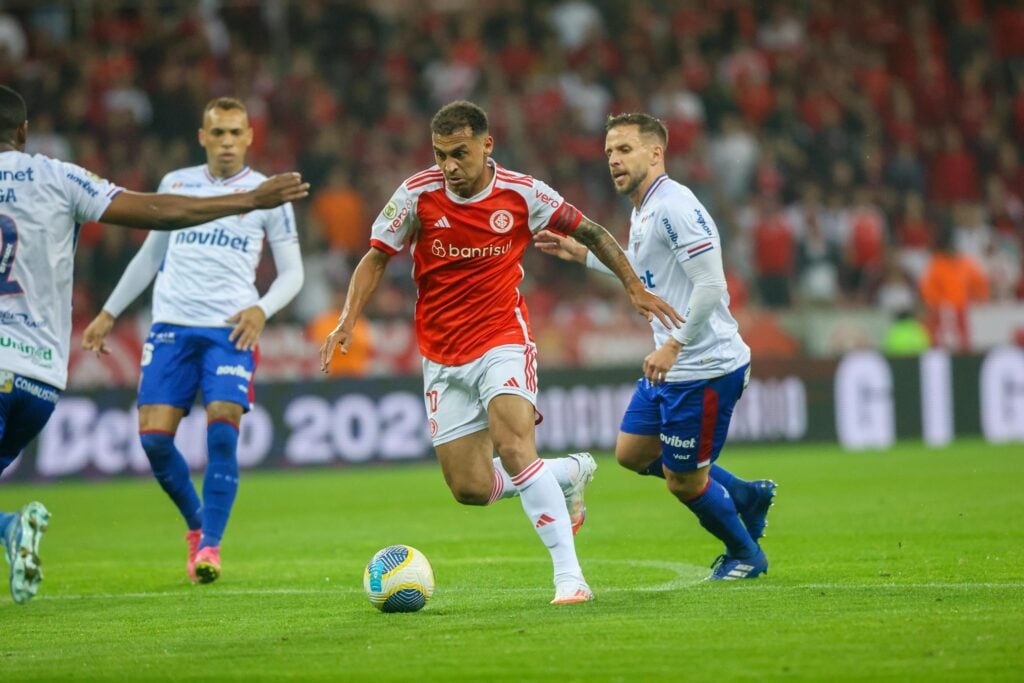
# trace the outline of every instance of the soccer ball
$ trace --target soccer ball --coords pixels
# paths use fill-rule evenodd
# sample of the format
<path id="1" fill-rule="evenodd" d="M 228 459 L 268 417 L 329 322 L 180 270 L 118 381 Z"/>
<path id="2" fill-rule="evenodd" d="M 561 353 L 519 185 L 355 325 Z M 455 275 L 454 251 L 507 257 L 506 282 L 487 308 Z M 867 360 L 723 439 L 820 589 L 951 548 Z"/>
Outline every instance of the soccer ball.
<path id="1" fill-rule="evenodd" d="M 435 583 L 432 568 L 426 557 L 419 551 L 409 546 L 401 545 L 392 545 L 384 548 L 376 553 L 365 568 L 364 575 L 364 589 L 371 605 L 384 612 L 414 612 L 422 609 L 434 591 Z"/>

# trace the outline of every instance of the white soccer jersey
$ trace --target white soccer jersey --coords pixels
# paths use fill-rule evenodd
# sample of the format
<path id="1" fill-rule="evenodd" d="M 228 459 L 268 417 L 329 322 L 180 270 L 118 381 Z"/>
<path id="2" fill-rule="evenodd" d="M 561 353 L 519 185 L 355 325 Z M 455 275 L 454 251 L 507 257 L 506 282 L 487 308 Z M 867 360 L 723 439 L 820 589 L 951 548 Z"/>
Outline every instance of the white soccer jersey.
<path id="1" fill-rule="evenodd" d="M 259 295 L 254 283 L 265 235 L 269 244 L 298 243 L 293 209 L 289 203 L 276 208 L 226 217 L 168 234 L 166 252 L 154 285 L 153 322 L 206 327 L 229 327 L 225 320 L 241 310 L 258 303 Z M 246 167 L 230 178 L 214 178 L 205 164 L 169 172 L 161 181 L 158 192 L 200 197 L 217 196 L 253 190 L 267 177 Z"/>
<path id="2" fill-rule="evenodd" d="M 721 258 L 720 236 L 713 219 L 689 188 L 662 175 L 649 188 L 639 208 L 632 211 L 627 253 L 631 262 L 648 289 L 661 297 L 684 315 L 694 288 L 682 265 L 688 258 Z M 729 298 L 726 292 L 696 337 L 686 345 L 666 377 L 666 381 L 689 381 L 719 376 L 737 369 L 750 362 L 750 350 L 740 336 L 737 323 L 728 309 Z M 655 317 L 652 322 L 655 343 L 658 348 L 668 340 L 671 331 Z"/>
<path id="3" fill-rule="evenodd" d="M 0 153 L 0 369 L 15 372 L 63 389 L 66 385 L 71 326 L 71 309 L 74 254 L 80 224 L 100 219 L 120 188 L 76 165 L 42 156 L 8 151 Z"/>

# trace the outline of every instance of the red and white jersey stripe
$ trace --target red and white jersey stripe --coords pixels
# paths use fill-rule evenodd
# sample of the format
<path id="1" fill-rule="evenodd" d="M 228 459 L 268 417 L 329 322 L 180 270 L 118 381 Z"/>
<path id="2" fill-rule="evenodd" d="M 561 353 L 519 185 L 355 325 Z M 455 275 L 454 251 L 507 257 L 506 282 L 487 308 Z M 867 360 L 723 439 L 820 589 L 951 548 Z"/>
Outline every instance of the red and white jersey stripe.
<path id="1" fill-rule="evenodd" d="M 517 288 L 523 277 L 522 259 L 534 233 L 545 228 L 571 235 L 582 219 L 582 214 L 546 183 L 491 163 L 491 182 L 477 195 L 466 199 L 447 190 L 442 171 L 436 165 L 409 177 L 395 192 L 372 224 L 371 245 L 392 255 L 409 245 L 413 246 L 414 277 L 417 286 L 416 327 L 421 355 L 435 362 L 447 365 L 461 365 L 479 357 L 492 348 L 507 344 L 532 344 L 527 307 Z"/>

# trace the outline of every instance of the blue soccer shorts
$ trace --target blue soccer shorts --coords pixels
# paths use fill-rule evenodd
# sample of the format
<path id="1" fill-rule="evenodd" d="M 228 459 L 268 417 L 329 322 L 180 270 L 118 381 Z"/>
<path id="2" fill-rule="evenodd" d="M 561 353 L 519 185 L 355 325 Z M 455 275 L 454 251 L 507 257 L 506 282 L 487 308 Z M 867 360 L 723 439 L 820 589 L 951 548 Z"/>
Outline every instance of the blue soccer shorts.
<path id="1" fill-rule="evenodd" d="M 622 432 L 640 435 L 658 435 L 661 442 L 661 459 L 664 467 L 677 472 L 689 471 L 708 466 L 716 460 L 725 442 L 734 408 L 749 379 L 749 364 L 727 374 L 712 379 L 678 382 L 667 382 L 653 386 L 645 377 L 639 380 L 620 427 Z"/>
<path id="2" fill-rule="evenodd" d="M 0 370 L 0 473 L 8 465 L 13 462 L 25 447 L 41 432 L 54 410 L 61 391 L 48 384 L 7 371 Z"/>
<path id="3" fill-rule="evenodd" d="M 139 386 L 138 405 L 169 405 L 184 409 L 187 414 L 194 402 L 197 392 L 201 389 L 205 406 L 214 401 L 225 401 L 240 404 L 247 413 L 251 409 L 254 398 L 253 379 L 259 351 L 241 351 L 228 339 L 232 328 L 196 327 L 157 323 L 152 326 L 143 348 L 141 362 L 142 373 Z"/>

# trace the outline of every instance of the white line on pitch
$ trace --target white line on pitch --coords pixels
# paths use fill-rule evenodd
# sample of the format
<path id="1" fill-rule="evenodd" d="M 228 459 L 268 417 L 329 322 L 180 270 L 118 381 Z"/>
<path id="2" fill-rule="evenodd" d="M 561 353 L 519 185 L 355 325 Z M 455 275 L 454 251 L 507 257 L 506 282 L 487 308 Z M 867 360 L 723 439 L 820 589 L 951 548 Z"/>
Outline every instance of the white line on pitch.
<path id="1" fill-rule="evenodd" d="M 823 584 L 775 585 L 763 580 L 749 585 L 751 590 L 762 591 L 856 590 L 954 590 L 987 589 L 1024 590 L 1024 583 L 941 583 Z M 351 594 L 363 592 L 361 588 L 351 586 L 345 587 L 294 589 L 234 589 L 212 588 L 205 592 L 203 599 L 222 597 L 295 595 Z M 199 594 L 186 588 L 181 591 L 172 591 L 52 595 L 40 596 L 37 600 L 69 601 L 88 600 L 181 598 Z M 701 579 L 693 580 L 680 578 L 654 586 L 620 587 L 596 587 L 597 594 L 635 592 L 664 592 L 702 583 Z M 487 591 L 495 593 L 548 593 L 549 588 L 499 588 L 487 587 Z M 485 588 L 478 586 L 461 588 L 443 588 L 439 592 L 443 594 L 478 593 Z"/>

